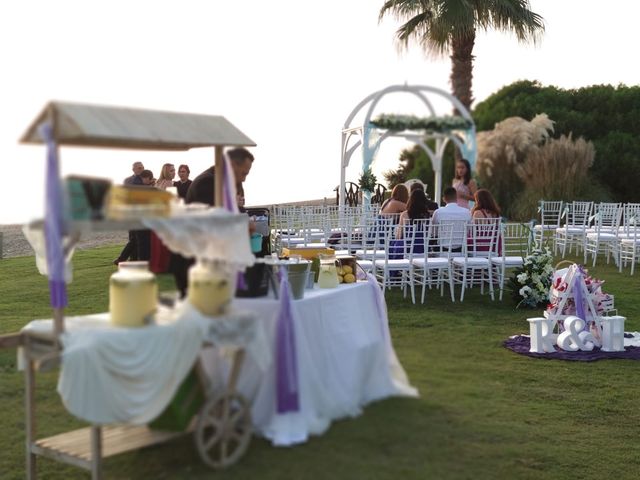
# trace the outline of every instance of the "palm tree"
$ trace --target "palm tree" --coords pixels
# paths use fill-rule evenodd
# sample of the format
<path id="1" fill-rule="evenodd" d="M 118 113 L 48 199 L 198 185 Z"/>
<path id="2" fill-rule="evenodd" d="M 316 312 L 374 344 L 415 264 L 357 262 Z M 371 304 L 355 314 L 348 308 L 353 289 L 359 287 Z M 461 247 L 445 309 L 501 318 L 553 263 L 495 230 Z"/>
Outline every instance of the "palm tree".
<path id="1" fill-rule="evenodd" d="M 530 10 L 530 2 L 526 0 L 387 0 L 381 9 L 379 15 L 380 22 L 387 13 L 393 13 L 398 20 L 407 21 L 396 31 L 396 38 L 401 49 L 408 48 L 410 40 L 415 39 L 427 53 L 442 56 L 449 53 L 452 63 L 450 79 L 453 93 L 469 111 L 473 100 L 472 92 L 473 50 L 477 29 L 485 30 L 493 29 L 514 33 L 519 41 L 535 43 L 544 31 L 544 19 Z"/>

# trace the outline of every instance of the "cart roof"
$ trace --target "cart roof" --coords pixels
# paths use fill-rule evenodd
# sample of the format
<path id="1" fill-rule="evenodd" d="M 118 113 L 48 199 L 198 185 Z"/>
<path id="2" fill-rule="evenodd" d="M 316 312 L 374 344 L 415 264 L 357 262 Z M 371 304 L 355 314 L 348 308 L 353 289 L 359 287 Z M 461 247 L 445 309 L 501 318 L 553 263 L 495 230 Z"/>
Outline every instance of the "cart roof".
<path id="1" fill-rule="evenodd" d="M 256 146 L 253 141 L 222 116 L 161 111 L 153 110 L 52 101 L 46 105 L 42 112 L 37 116 L 20 140 L 24 143 L 44 143 L 37 129 L 41 123 L 49 119 L 53 119 L 55 139 L 59 145 L 72 145 L 92 147 L 106 147 L 160 150 L 187 150 L 195 147 L 218 146 Z"/>

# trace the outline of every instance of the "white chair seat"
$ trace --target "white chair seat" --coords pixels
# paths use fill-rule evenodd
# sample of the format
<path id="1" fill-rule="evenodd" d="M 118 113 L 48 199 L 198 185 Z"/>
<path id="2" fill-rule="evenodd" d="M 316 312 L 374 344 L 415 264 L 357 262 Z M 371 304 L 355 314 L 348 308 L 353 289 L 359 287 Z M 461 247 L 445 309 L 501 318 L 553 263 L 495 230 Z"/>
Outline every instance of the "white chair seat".
<path id="1" fill-rule="evenodd" d="M 624 238 L 620 240 L 622 244 L 628 245 L 632 245 L 635 243 L 636 245 L 640 245 L 640 238 Z"/>
<path id="2" fill-rule="evenodd" d="M 539 224 L 534 226 L 534 230 L 538 231 L 543 230 L 547 231 L 550 230 L 554 230 L 559 227 L 555 226 L 557 225 L 541 225 Z"/>
<path id="3" fill-rule="evenodd" d="M 561 227 L 556 229 L 556 232 L 562 234 L 579 234 L 584 232 L 585 230 L 584 228 L 575 226 L 569 226 L 565 227 Z"/>
<path id="4" fill-rule="evenodd" d="M 411 267 L 411 262 L 407 259 L 390 259 L 386 261 L 386 264 L 394 270 L 401 269 L 407 269 Z"/>
<path id="5" fill-rule="evenodd" d="M 385 257 L 385 250 L 383 249 L 379 249 L 374 251 L 372 250 L 368 250 L 358 249 L 360 250 L 356 250 L 355 254 L 357 258 L 362 258 L 362 259 L 375 257 L 377 259 L 384 259 Z"/>
<path id="6" fill-rule="evenodd" d="M 489 259 L 481 257 L 467 257 L 469 258 L 461 257 L 454 257 L 451 262 L 455 265 L 459 265 L 463 266 L 465 265 L 469 267 L 485 267 L 489 265 Z"/>
<path id="7" fill-rule="evenodd" d="M 363 259 L 362 260 L 358 259 L 357 262 L 357 264 L 361 266 L 365 271 L 370 271 L 373 267 L 373 263 L 371 260 L 367 260 Z"/>
<path id="8" fill-rule="evenodd" d="M 428 257 L 425 262 L 425 258 L 417 258 L 412 261 L 413 266 L 420 268 L 435 268 L 439 268 L 439 267 L 443 268 L 448 267 L 449 263 L 448 258 L 432 257 Z"/>
<path id="9" fill-rule="evenodd" d="M 522 265 L 524 261 L 521 256 L 507 256 L 503 257 L 495 257 L 491 259 L 492 264 L 498 265 L 502 265 L 504 263 L 505 266 L 517 266 Z"/>
<path id="10" fill-rule="evenodd" d="M 602 241 L 614 240 L 618 238 L 616 234 L 612 233 L 604 232 L 601 231 L 598 235 L 598 233 L 591 233 L 587 234 L 587 238 L 592 239 L 597 239 L 598 237 Z"/>
<path id="11" fill-rule="evenodd" d="M 635 238 L 634 234 L 632 233 L 619 233 L 617 236 L 621 241 Z"/>

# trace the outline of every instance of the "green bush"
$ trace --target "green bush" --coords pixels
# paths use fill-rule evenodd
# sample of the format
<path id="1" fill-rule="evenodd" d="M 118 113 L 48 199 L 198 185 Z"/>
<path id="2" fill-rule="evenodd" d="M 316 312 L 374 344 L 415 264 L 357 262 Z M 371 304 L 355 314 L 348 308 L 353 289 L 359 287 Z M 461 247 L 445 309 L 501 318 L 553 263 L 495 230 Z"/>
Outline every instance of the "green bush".
<path id="1" fill-rule="evenodd" d="M 543 112 L 555 121 L 555 137 L 572 134 L 574 138 L 583 137 L 594 144 L 596 151 L 595 161 L 592 169 L 593 177 L 598 193 L 602 194 L 602 187 L 607 188 L 613 201 L 640 202 L 640 194 L 636 188 L 634 172 L 640 170 L 640 86 L 624 86 L 599 85 L 567 90 L 552 86 L 543 87 L 538 81 L 523 80 L 504 87 L 476 106 L 473 115 L 478 131 L 493 129 L 495 124 L 509 117 L 518 116 L 528 119 Z"/>

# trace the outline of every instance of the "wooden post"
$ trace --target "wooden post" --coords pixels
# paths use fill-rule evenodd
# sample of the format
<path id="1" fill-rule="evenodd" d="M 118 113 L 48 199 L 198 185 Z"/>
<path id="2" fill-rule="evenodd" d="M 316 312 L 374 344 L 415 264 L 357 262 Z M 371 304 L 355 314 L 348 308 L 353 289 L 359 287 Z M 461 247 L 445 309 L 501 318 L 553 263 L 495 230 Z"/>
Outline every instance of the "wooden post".
<path id="1" fill-rule="evenodd" d="M 55 344 L 56 348 L 60 348 L 59 337 L 64 331 L 64 308 L 53 308 L 54 324 L 54 330 Z M 58 115 L 53 105 L 50 103 L 47 115 L 52 128 L 53 137 L 56 141 L 55 146 L 56 151 L 55 155 L 60 159 L 59 151 L 59 147 L 57 143 L 58 135 Z M 60 166 L 58 163 L 58 170 L 57 175 L 60 176 L 59 170 Z"/>
<path id="2" fill-rule="evenodd" d="M 91 425 L 91 476 L 92 480 L 101 480 L 102 449 L 102 436 L 101 438 L 102 431 L 101 427 L 96 425 Z"/>
<path id="3" fill-rule="evenodd" d="M 62 333 L 64 333 L 65 328 L 64 323 L 64 308 L 53 308 L 54 326 L 54 339 L 56 348 L 60 348 L 59 338 Z"/>
<path id="4" fill-rule="evenodd" d="M 25 414 L 26 472 L 26 476 L 28 480 L 35 480 L 37 475 L 36 470 L 36 456 L 32 451 L 32 445 L 35 441 L 36 437 L 35 394 L 35 380 L 34 363 L 30 356 L 30 339 L 25 336 L 24 343 L 23 354 L 25 378 Z"/>
<path id="5" fill-rule="evenodd" d="M 238 348 L 234 354 L 232 367 L 231 370 L 227 386 L 228 392 L 232 394 L 235 393 L 237 382 L 243 362 L 244 362 L 245 352 L 244 348 Z"/>
<path id="6" fill-rule="evenodd" d="M 214 189 L 214 205 L 217 207 L 223 207 L 223 189 L 224 167 L 224 161 L 223 146 L 215 146 L 215 169 L 214 167 L 215 174 L 214 178 L 215 182 Z"/>

